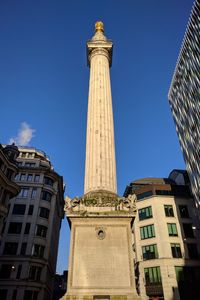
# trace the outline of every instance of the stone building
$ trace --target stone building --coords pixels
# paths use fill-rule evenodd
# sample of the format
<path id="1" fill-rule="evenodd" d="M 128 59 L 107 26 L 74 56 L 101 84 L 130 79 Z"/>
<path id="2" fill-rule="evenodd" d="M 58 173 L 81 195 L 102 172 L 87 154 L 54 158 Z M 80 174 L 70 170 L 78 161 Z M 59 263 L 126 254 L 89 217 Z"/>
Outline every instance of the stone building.
<path id="1" fill-rule="evenodd" d="M 3 147 L 0 143 L 0 243 L 1 241 L 1 233 L 5 217 L 6 217 L 8 210 L 8 205 L 9 199 L 10 199 L 18 194 L 20 190 L 19 186 L 14 182 L 15 175 L 17 174 L 18 170 L 17 164 L 16 163 L 16 159 L 18 155 L 19 154 L 18 149 L 15 145 L 9 145 L 5 147 Z"/>
<path id="2" fill-rule="evenodd" d="M 200 205 L 200 124 L 199 120 L 200 116 L 200 100 L 199 102 L 200 94 L 200 52 L 199 48 L 200 42 L 200 38 L 199 34 L 200 30 L 200 0 L 195 0 L 194 4 L 185 34 L 180 52 L 176 66 L 168 95 L 169 101 L 181 147 L 186 165 L 186 168 L 189 176 L 194 197 L 198 206 Z"/>
<path id="3" fill-rule="evenodd" d="M 137 215 L 133 227 L 133 233 L 134 241 L 133 245 L 136 277 L 136 285 L 142 299 L 151 299 L 180 300 L 196 299 L 196 295 L 200 294 L 199 282 L 200 274 L 200 262 L 199 258 L 200 248 L 200 226 L 194 199 L 192 198 L 188 184 L 188 177 L 185 171 L 174 170 L 170 174 L 169 178 L 145 178 L 132 182 L 126 189 L 124 195 L 132 194 L 136 196 Z"/>
<path id="4" fill-rule="evenodd" d="M 17 159 L 19 172 L 15 179 L 16 183 L 21 187 L 20 193 L 14 198 L 9 201 L 9 210 L 3 230 L 2 241 L 0 252 L 0 300 L 43 300 L 52 298 L 53 286 L 53 278 L 55 273 L 57 257 L 58 244 L 60 227 L 63 216 L 63 178 L 55 172 L 50 161 L 44 152 L 33 148 L 23 147 L 19 147 L 20 154 Z"/>

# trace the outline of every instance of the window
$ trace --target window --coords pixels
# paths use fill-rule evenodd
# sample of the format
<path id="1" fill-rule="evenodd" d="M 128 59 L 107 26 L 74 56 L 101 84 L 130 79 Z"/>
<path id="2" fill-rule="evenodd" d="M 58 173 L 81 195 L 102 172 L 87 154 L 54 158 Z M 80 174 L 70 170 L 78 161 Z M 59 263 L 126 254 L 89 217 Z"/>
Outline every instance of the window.
<path id="1" fill-rule="evenodd" d="M 18 197 L 26 198 L 28 195 L 29 188 L 21 188 L 21 190 L 19 194 L 18 193 Z"/>
<path id="2" fill-rule="evenodd" d="M 19 204 L 15 204 L 13 208 L 12 214 L 24 215 L 25 214 L 26 206 L 27 205 Z"/>
<path id="3" fill-rule="evenodd" d="M 0 270 L 0 277 L 1 279 L 5 279 L 10 278 L 11 273 L 12 269 L 12 265 L 10 264 L 2 264 Z"/>
<path id="4" fill-rule="evenodd" d="M 40 279 L 42 268 L 37 266 L 30 266 L 29 273 L 29 279 L 37 281 L 40 281 Z"/>
<path id="5" fill-rule="evenodd" d="M 39 216 L 44 218 L 48 219 L 49 215 L 49 210 L 47 208 L 41 207 L 40 206 L 39 212 Z"/>
<path id="6" fill-rule="evenodd" d="M 154 225 L 146 225 L 148 226 L 140 227 L 140 231 L 141 239 L 145 239 L 155 237 L 155 232 Z"/>
<path id="7" fill-rule="evenodd" d="M 182 258 L 181 250 L 180 245 L 181 244 L 172 243 L 171 245 L 171 249 L 173 258 Z"/>
<path id="8" fill-rule="evenodd" d="M 189 258 L 194 259 L 198 259 L 198 254 L 197 245 L 193 243 L 187 243 L 188 253 Z"/>
<path id="9" fill-rule="evenodd" d="M 19 234 L 21 233 L 22 223 L 16 222 L 10 222 L 9 226 L 8 233 L 13 234 Z"/>
<path id="10" fill-rule="evenodd" d="M 3 234 L 5 230 L 6 222 L 4 218 L 3 220 L 3 224 L 1 233 L 3 236 Z M 0 222 L 2 222 L 1 219 Z M 9 209 L 8 210 L 9 212 Z M 0 242 L 0 244 L 1 244 L 1 243 Z"/>
<path id="11" fill-rule="evenodd" d="M 2 160 L 0 158 L 0 169 L 2 169 L 2 167 L 4 164 Z"/>
<path id="12" fill-rule="evenodd" d="M 40 236 L 45 238 L 47 233 L 47 227 L 42 225 L 37 225 L 36 228 L 36 236 Z"/>
<path id="13" fill-rule="evenodd" d="M 35 163 L 26 162 L 25 165 L 25 167 L 35 167 Z"/>
<path id="14" fill-rule="evenodd" d="M 27 181 L 29 181 L 29 182 L 33 180 L 33 174 L 28 174 Z"/>
<path id="15" fill-rule="evenodd" d="M 174 214 L 172 205 L 164 205 L 165 215 L 167 217 L 174 217 Z"/>
<path id="16" fill-rule="evenodd" d="M 3 254 L 8 255 L 16 255 L 18 246 L 18 243 L 14 242 L 6 242 L 4 248 Z"/>
<path id="17" fill-rule="evenodd" d="M 2 300 L 6 300 L 7 296 L 7 291 L 9 290 L 5 289 L 0 289 L 0 299 Z M 27 300 L 28 300 L 28 299 L 27 298 Z"/>
<path id="18" fill-rule="evenodd" d="M 182 224 L 183 226 L 184 234 L 186 238 L 194 238 L 194 232 L 193 234 L 192 224 L 190 223 L 184 223 Z"/>
<path id="19" fill-rule="evenodd" d="M 48 177 L 44 177 L 44 183 L 47 185 L 53 186 L 54 183 L 53 179 L 52 179 Z"/>
<path id="20" fill-rule="evenodd" d="M 31 198 L 34 199 L 36 198 L 37 192 L 37 188 L 33 188 L 31 194 Z"/>
<path id="21" fill-rule="evenodd" d="M 145 280 L 147 285 L 152 284 L 156 284 L 161 283 L 162 279 L 161 281 L 161 276 L 160 267 L 152 267 L 150 268 L 144 268 Z"/>
<path id="22" fill-rule="evenodd" d="M 40 179 L 40 175 L 35 175 L 34 181 L 37 182 L 39 182 Z"/>
<path id="23" fill-rule="evenodd" d="M 18 181 L 19 179 L 19 174 L 16 174 L 15 177 L 15 181 Z"/>
<path id="24" fill-rule="evenodd" d="M 181 218 L 189 218 L 189 214 L 188 210 L 187 205 L 179 205 L 179 210 Z"/>
<path id="25" fill-rule="evenodd" d="M 23 172 L 20 176 L 20 181 L 25 181 L 26 179 L 26 174 L 24 173 Z"/>
<path id="26" fill-rule="evenodd" d="M 158 258 L 157 245 L 155 244 L 151 245 L 145 246 L 142 247 L 143 259 L 146 260 Z"/>
<path id="27" fill-rule="evenodd" d="M 20 279 L 22 267 L 21 263 L 19 266 L 18 264 L 17 276 L 16 274 L 16 279 Z"/>
<path id="28" fill-rule="evenodd" d="M 137 200 L 141 200 L 142 199 L 153 195 L 153 192 L 151 191 L 147 191 L 136 195 L 137 196 Z"/>
<path id="29" fill-rule="evenodd" d="M 22 152 L 21 155 L 21 157 L 24 157 L 22 158 L 26 157 L 26 153 L 24 152 Z"/>
<path id="30" fill-rule="evenodd" d="M 30 225 L 30 223 L 26 223 L 25 227 L 24 234 L 29 234 L 30 228 L 31 223 Z"/>
<path id="31" fill-rule="evenodd" d="M 17 296 L 17 290 L 15 289 L 14 291 L 13 289 L 12 300 L 16 300 Z"/>
<path id="32" fill-rule="evenodd" d="M 33 210 L 34 206 L 33 205 L 29 205 L 28 215 L 32 215 L 33 214 Z"/>
<path id="33" fill-rule="evenodd" d="M 143 208 L 138 210 L 139 218 L 139 220 L 142 220 L 147 219 L 152 217 L 152 209 L 150 205 L 149 207 Z"/>
<path id="34" fill-rule="evenodd" d="M 178 236 L 176 224 L 174 223 L 168 223 L 167 226 L 168 226 L 168 230 L 169 236 Z"/>
<path id="35" fill-rule="evenodd" d="M 44 251 L 45 247 L 41 245 L 35 244 L 34 243 L 32 250 L 32 254 L 33 256 L 42 258 L 44 254 Z"/>
<path id="36" fill-rule="evenodd" d="M 166 196 L 174 194 L 171 192 L 173 191 L 167 190 L 156 190 L 155 193 L 157 195 L 166 195 Z"/>
<path id="37" fill-rule="evenodd" d="M 21 248 L 20 254 L 23 255 L 27 254 L 26 253 L 26 251 L 27 243 L 22 243 Z"/>
<path id="38" fill-rule="evenodd" d="M 6 175 L 8 179 L 11 179 L 13 174 L 13 171 L 9 169 L 7 169 Z"/>
<path id="39" fill-rule="evenodd" d="M 46 191 L 43 190 L 41 194 L 41 199 L 44 200 L 45 200 L 50 202 L 51 200 L 52 194 L 50 192 Z"/>
<path id="40" fill-rule="evenodd" d="M 25 290 L 24 295 L 24 296 L 23 300 L 37 300 L 38 298 L 38 293 L 40 292 L 31 290 Z"/>

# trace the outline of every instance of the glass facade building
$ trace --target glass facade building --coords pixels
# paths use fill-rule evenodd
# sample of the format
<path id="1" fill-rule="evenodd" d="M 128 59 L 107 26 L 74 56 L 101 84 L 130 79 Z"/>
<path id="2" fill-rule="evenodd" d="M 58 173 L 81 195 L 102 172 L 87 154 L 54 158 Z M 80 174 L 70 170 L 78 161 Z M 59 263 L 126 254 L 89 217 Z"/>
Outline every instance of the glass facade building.
<path id="1" fill-rule="evenodd" d="M 175 123 L 180 143 L 190 180 L 194 197 L 198 206 L 200 205 L 200 0 L 196 0 L 194 3 L 182 45 L 171 84 L 168 96 L 170 105 Z"/>

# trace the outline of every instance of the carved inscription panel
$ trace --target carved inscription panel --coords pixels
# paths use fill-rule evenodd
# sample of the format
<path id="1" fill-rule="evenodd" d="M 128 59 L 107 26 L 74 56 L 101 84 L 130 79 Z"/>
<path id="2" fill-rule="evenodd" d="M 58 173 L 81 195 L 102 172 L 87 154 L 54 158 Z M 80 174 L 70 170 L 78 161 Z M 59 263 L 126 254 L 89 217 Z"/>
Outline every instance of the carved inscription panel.
<path id="1" fill-rule="evenodd" d="M 74 230 L 72 272 L 72 287 L 75 288 L 110 288 L 127 288 L 131 286 L 130 261 L 128 234 L 128 227 L 125 225 L 113 225 L 106 224 L 101 228 L 102 224 L 88 225 L 82 226 L 76 225 Z"/>

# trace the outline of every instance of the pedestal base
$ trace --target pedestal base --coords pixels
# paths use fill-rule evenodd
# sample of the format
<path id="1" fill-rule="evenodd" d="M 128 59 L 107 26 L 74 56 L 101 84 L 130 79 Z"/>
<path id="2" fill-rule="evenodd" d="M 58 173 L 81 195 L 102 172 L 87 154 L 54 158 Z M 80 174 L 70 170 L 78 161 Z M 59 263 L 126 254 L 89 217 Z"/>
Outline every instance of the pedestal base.
<path id="1" fill-rule="evenodd" d="M 87 195 L 82 198 L 76 198 L 68 202 L 66 206 L 67 216 L 71 226 L 70 257 L 69 263 L 67 293 L 60 299 L 67 300 L 137 300 L 141 299 L 137 295 L 135 284 L 135 280 L 133 258 L 131 225 L 135 215 L 135 206 L 134 199 L 130 198 L 120 198 L 113 194 L 108 194 L 100 192 L 94 195 Z"/>
<path id="2" fill-rule="evenodd" d="M 141 300 L 141 298 L 139 296 L 135 295 L 110 295 L 112 296 L 104 295 L 100 295 L 96 296 L 86 295 L 70 296 L 66 294 L 59 300 Z"/>

